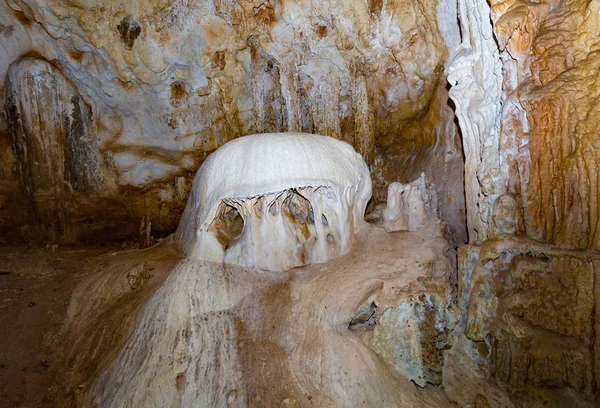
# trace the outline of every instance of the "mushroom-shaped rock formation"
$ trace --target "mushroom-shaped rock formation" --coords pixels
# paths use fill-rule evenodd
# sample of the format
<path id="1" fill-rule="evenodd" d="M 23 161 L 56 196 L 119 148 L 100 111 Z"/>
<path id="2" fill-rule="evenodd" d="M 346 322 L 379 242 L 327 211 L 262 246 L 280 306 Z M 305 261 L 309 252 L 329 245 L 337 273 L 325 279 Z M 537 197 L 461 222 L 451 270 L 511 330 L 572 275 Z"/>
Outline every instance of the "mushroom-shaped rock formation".
<path id="1" fill-rule="evenodd" d="M 280 271 L 313 263 L 325 262 L 346 253 L 349 249 L 355 233 L 364 221 L 364 212 L 371 195 L 371 182 L 368 168 L 360 155 L 348 144 L 330 137 L 298 133 L 274 133 L 242 137 L 226 144 L 211 154 L 201 167 L 194 180 L 192 190 L 175 238 L 186 255 L 192 258 L 276 271 Z"/>

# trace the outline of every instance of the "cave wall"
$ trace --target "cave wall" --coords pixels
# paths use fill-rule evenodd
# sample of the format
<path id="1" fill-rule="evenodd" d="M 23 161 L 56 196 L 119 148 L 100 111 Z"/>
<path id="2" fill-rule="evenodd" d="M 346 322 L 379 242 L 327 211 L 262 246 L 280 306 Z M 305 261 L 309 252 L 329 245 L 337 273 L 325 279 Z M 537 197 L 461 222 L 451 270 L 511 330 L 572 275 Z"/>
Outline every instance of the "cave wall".
<path id="1" fill-rule="evenodd" d="M 462 150 L 446 87 L 446 63 L 459 39 L 454 2 L 431 0 L 423 4 L 404 1 L 335 2 L 329 1 L 146 1 L 127 4 L 120 2 L 53 1 L 11 0 L 1 4 L 0 25 L 5 53 L 0 58 L 4 118 L 0 131 L 4 174 L 12 181 L 1 187 L 3 195 L 25 203 L 33 201 L 23 184 L 15 182 L 24 159 L 15 149 L 11 100 L 16 94 L 7 85 L 13 67 L 24 58 L 34 58 L 53 67 L 68 82 L 91 114 L 87 125 L 100 161 L 92 177 L 103 181 L 95 191 L 77 196 L 98 211 L 98 216 L 85 216 L 90 225 L 100 221 L 110 201 L 111 217 L 122 224 L 120 236 L 136 236 L 140 219 L 148 219 L 157 235 L 170 233 L 176 225 L 193 175 L 208 154 L 231 139 L 258 132 L 300 131 L 328 135 L 351 143 L 368 162 L 375 185 L 375 201 L 383 201 L 387 184 L 393 181 L 409 182 L 425 172 L 439 189 L 441 216 L 451 225 L 457 241 L 465 242 L 464 201 L 462 190 Z M 16 237 L 31 238 L 38 233 L 11 224 L 10 211 L 3 211 L 4 240 Z M 47 238 L 75 242 L 87 236 L 73 227 L 70 234 Z M 29 204 L 32 219 L 39 218 L 36 204 Z M 47 132 L 45 138 L 63 138 L 57 133 Z"/>
<path id="2" fill-rule="evenodd" d="M 459 248 L 459 299 L 464 313 L 465 335 L 478 347 L 486 350 L 481 361 L 494 376 L 514 390 L 522 391 L 532 387 L 555 388 L 570 387 L 591 400 L 597 393 L 600 362 L 597 307 L 600 297 L 598 266 L 598 136 L 600 132 L 598 105 L 600 62 L 598 50 L 599 3 L 567 0 L 535 3 L 511 1 L 486 3 L 464 0 L 459 5 L 463 41 L 449 67 L 450 96 L 454 100 L 465 147 L 465 185 L 470 245 Z"/>
<path id="3" fill-rule="evenodd" d="M 481 2 L 466 0 L 460 3 L 463 42 L 449 68 L 450 95 L 456 105 L 465 147 L 465 184 L 470 242 L 485 240 L 493 229 L 494 203 L 502 194 L 510 194 L 517 199 L 521 219 L 520 232 L 537 240 L 569 248 L 598 248 L 598 220 L 597 139 L 600 128 L 598 100 L 599 88 L 597 77 L 600 70 L 598 31 L 598 2 L 561 1 L 526 4 L 519 2 L 493 2 L 491 7 Z"/>
<path id="4" fill-rule="evenodd" d="M 85 197 L 95 194 L 105 184 L 101 174 L 102 158 L 97 149 L 90 108 L 57 69 L 49 63 L 35 58 L 24 58 L 11 67 L 5 83 L 5 110 L 7 114 L 7 127 L 13 148 L 16 170 L 23 193 L 29 198 L 43 233 L 53 241 L 68 233 L 70 221 L 77 200 L 72 199 L 78 195 Z"/>
<path id="5" fill-rule="evenodd" d="M 600 4 L 596 2 L 562 1 L 524 7 L 515 3 L 494 4 L 492 10 L 497 29 L 500 49 L 506 55 L 504 65 L 509 74 L 511 107 L 505 114 L 507 125 L 503 135 L 509 172 L 509 191 L 518 196 L 522 205 L 524 228 L 528 236 L 564 247 L 599 249 L 598 222 L 598 156 L 597 145 L 600 128 L 599 105 L 600 84 L 597 79 L 600 72 L 600 61 L 598 33 Z"/>
<path id="6" fill-rule="evenodd" d="M 466 242 L 465 216 L 469 243 L 459 251 L 460 298 L 467 337 L 491 348 L 487 361 L 499 379 L 518 389 L 539 382 L 572 386 L 586 395 L 594 392 L 600 376 L 597 307 L 600 298 L 597 251 L 600 247 L 598 201 L 599 68 L 599 1 L 561 0 L 538 2 L 458 0 L 336 2 L 332 1 L 144 1 L 129 5 L 119 2 L 7 0 L 0 3 L 0 242 L 36 240 L 67 243 L 135 238 L 141 219 L 144 229 L 163 236 L 173 231 L 184 207 L 192 176 L 210 152 L 234 138 L 258 132 L 299 131 L 329 135 L 351 143 L 370 165 L 376 202 L 384 199 L 386 185 L 393 181 L 410 182 L 424 172 L 436 186 L 440 201 L 439 215 L 453 227 L 456 242 Z M 548 304 L 548 298 L 568 298 L 568 302 Z"/>

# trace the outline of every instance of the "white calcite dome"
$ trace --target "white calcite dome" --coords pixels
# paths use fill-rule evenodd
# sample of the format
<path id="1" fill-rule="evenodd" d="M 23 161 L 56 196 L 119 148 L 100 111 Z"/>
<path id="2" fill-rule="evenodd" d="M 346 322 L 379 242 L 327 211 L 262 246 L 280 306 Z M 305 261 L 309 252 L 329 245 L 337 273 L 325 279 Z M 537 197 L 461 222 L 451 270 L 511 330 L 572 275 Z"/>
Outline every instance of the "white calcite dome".
<path id="1" fill-rule="evenodd" d="M 369 170 L 362 158 L 349 144 L 326 136 L 297 133 L 274 133 L 246 136 L 228 143 L 211 154 L 196 174 L 191 193 L 176 234 L 176 240 L 187 255 L 196 259 L 258 267 L 262 269 L 283 270 L 311 263 L 325 262 L 347 252 L 353 236 L 363 221 L 364 212 L 371 195 L 371 183 Z"/>

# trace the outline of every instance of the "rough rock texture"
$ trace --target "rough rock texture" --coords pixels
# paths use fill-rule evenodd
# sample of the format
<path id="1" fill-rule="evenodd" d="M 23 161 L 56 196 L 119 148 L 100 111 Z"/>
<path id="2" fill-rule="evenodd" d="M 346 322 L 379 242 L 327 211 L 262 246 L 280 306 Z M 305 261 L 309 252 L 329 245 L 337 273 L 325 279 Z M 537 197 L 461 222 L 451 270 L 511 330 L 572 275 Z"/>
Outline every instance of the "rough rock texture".
<path id="1" fill-rule="evenodd" d="M 463 304 L 468 302 L 465 335 L 473 341 L 485 342 L 491 347 L 490 362 L 494 375 L 515 389 L 522 390 L 526 385 L 557 386 L 568 385 L 581 393 L 589 395 L 594 391 L 594 383 L 599 377 L 600 357 L 595 349 L 594 333 L 598 328 L 595 310 L 597 293 L 595 285 L 600 271 L 600 255 L 593 251 L 583 252 L 553 248 L 526 238 L 506 237 L 501 240 L 489 240 L 480 246 L 463 246 L 459 253 L 459 290 L 463 295 Z"/>
<path id="2" fill-rule="evenodd" d="M 364 221 L 365 208 L 371 196 L 371 179 L 364 160 L 350 145 L 330 137 L 306 134 L 258 134 L 232 141 L 215 151 L 199 169 L 177 233 L 157 246 L 144 250 L 146 263 L 131 267 L 141 253 L 87 281 L 75 295 L 67 328 L 73 377 L 82 393 L 73 395 L 75 404 L 108 407 L 133 406 L 260 406 L 287 405 L 350 406 L 361 400 L 364 406 L 446 406 L 446 397 L 437 389 L 421 394 L 409 381 L 423 387 L 428 383 L 439 385 L 443 378 L 444 350 L 451 346 L 450 333 L 461 317 L 456 306 L 456 269 L 453 249 L 442 235 L 441 223 L 430 220 L 408 234 L 392 234 Z M 430 188 L 422 174 L 410 199 L 410 214 L 428 214 L 435 200 L 422 200 Z M 149 261 L 162 261 L 158 271 L 151 273 Z M 175 248 L 180 249 L 179 258 L 173 265 Z M 146 221 L 140 227 L 140 236 L 145 231 Z M 312 247 L 301 241 L 310 238 Z"/>
<path id="3" fill-rule="evenodd" d="M 386 207 L 383 211 L 382 215 L 384 223 L 383 226 L 388 232 L 397 231 L 414 231 L 430 226 L 433 222 L 438 221 L 438 215 L 437 196 L 435 191 L 427 181 L 423 173 L 420 178 L 410 183 L 404 185 L 400 183 L 391 183 L 388 187 L 388 193 Z"/>
<path id="4" fill-rule="evenodd" d="M 449 68 L 450 95 L 454 101 L 464 140 L 467 207 L 470 241 L 487 239 L 491 226 L 495 199 L 506 192 L 514 195 L 523 218 L 522 232 L 535 239 L 571 248 L 599 248 L 598 227 L 597 137 L 600 126 L 598 110 L 600 59 L 598 52 L 598 2 L 562 1 L 547 3 L 493 2 L 491 11 L 485 3 L 470 1 L 460 2 L 463 42 Z"/>
<path id="5" fill-rule="evenodd" d="M 459 314 L 455 304 L 453 287 L 446 282 L 432 282 L 425 279 L 417 279 L 417 281 L 397 290 L 397 299 L 393 301 L 398 305 L 388 305 L 380 311 L 381 315 L 377 319 L 378 328 L 372 340 L 372 347 L 382 359 L 393 366 L 400 373 L 423 388 L 427 383 L 441 385 L 444 361 L 444 351 L 451 346 L 449 333 L 455 326 L 459 318 Z M 435 262 L 426 261 L 425 265 L 435 271 L 438 278 L 452 279 L 452 274 L 447 260 L 439 260 Z"/>
<path id="6" fill-rule="evenodd" d="M 465 155 L 465 187 L 468 235 L 471 242 L 477 239 L 485 239 L 491 220 L 491 208 L 496 197 L 505 192 L 504 185 L 505 176 L 499 151 L 500 125 L 500 114 L 503 100 L 502 77 L 502 67 L 499 59 L 497 46 L 493 36 L 493 30 L 489 17 L 489 7 L 487 3 L 476 0 L 459 1 L 459 10 L 462 41 L 449 65 L 448 72 L 448 81 L 451 85 L 450 95 L 456 107 L 455 111 L 460 125 Z"/>
<path id="7" fill-rule="evenodd" d="M 466 381 L 455 373 L 447 377 L 439 373 L 444 349 L 454 336 L 464 355 L 451 351 L 456 366 L 467 355 L 481 385 L 485 375 L 514 391 L 530 390 L 532 386 L 573 390 L 591 401 L 600 381 L 597 256 L 600 245 L 598 195 L 599 74 L 599 1 L 561 0 L 542 2 L 458 0 L 340 2 L 321 0 L 246 2 L 227 0 L 118 2 L 11 0 L 0 3 L 0 112 L 0 241 L 37 238 L 63 242 L 80 242 L 87 239 L 139 237 L 141 247 L 153 244 L 154 236 L 174 231 L 190 187 L 191 175 L 210 153 L 231 139 L 258 132 L 315 132 L 349 142 L 365 159 L 375 183 L 375 201 L 382 201 L 391 180 L 407 184 L 425 172 L 438 198 L 437 217 L 449 223 L 453 242 L 465 242 L 464 217 L 470 245 L 460 249 L 459 305 L 464 318 L 454 333 L 452 277 L 445 274 L 442 282 L 403 281 L 392 301 L 366 289 L 402 257 L 427 257 L 417 244 L 408 246 L 415 254 L 395 248 L 384 267 L 344 257 L 333 264 L 342 274 L 318 274 L 315 265 L 265 283 L 251 271 L 245 288 L 224 270 L 184 261 L 144 307 L 149 314 L 135 323 L 132 337 L 160 345 L 168 341 L 142 329 L 160 325 L 164 304 L 176 317 L 195 312 L 189 334 L 183 318 L 171 323 L 183 331 L 174 347 L 197 347 L 199 341 L 214 341 L 202 328 L 208 326 L 223 337 L 235 330 L 237 344 L 216 341 L 217 359 L 230 369 L 232 392 L 228 394 L 209 381 L 215 373 L 204 373 L 211 401 L 261 405 L 262 400 L 281 397 L 282 404 L 301 405 L 310 396 L 319 405 L 347 405 L 361 395 L 374 407 L 413 402 L 414 393 L 396 381 L 403 375 L 421 385 L 429 382 L 455 389 Z M 194 398 L 190 361 L 182 357 L 177 370 L 144 379 L 169 378 L 164 396 L 138 394 L 130 368 L 163 356 L 160 350 L 127 343 L 116 362 L 93 360 L 93 373 L 83 369 L 87 379 L 106 373 L 92 393 L 101 401 Z M 290 367 L 276 367 L 268 356 L 289 356 L 291 367 L 303 377 L 288 381 L 294 386 L 265 390 L 268 376 L 290 377 Z M 473 406 L 504 405 L 504 399 L 466 392 L 455 400 Z M 230 241 L 241 228 L 233 210 L 227 210 L 217 228 Z M 226 290 L 228 299 L 186 292 L 197 287 Z M 410 230 L 409 220 L 394 215 L 385 221 Z M 109 348 L 115 352 L 127 340 L 122 333 Z M 263 320 L 265 309 L 287 316 Z M 390 210 L 415 201 L 398 197 Z M 132 380 L 131 388 L 118 388 L 120 377 Z M 385 402 L 378 390 L 397 388 Z M 181 298 L 166 297 L 168 290 L 182 290 Z M 340 306 L 357 283 L 356 297 Z M 381 260 L 378 250 L 369 247 L 368 257 Z M 262 371 L 244 377 L 240 373 L 262 366 Z M 400 326 L 405 318 L 415 322 L 411 328 Z M 132 309 L 121 327 L 132 321 Z M 105 313 L 116 317 L 118 307 Z M 197 267 L 207 276 L 193 275 Z M 97 228 L 100 217 L 106 231 Z M 391 281 L 402 277 L 389 272 Z"/>
<path id="8" fill-rule="evenodd" d="M 0 88 L 6 88 L 6 72 L 25 55 L 47 60 L 71 83 L 91 113 L 91 128 L 103 163 L 96 176 L 105 181 L 97 195 L 121 204 L 111 212 L 123 223 L 122 235 L 136 237 L 140 220 L 147 216 L 158 235 L 172 231 L 182 210 L 191 176 L 208 154 L 226 142 L 243 135 L 262 132 L 299 131 L 328 135 L 351 143 L 371 167 L 377 200 L 384 200 L 387 183 L 394 181 L 408 182 L 424 171 L 440 191 L 441 218 L 450 222 L 459 241 L 465 242 L 461 149 L 451 107 L 447 103 L 445 68 L 450 48 L 459 41 L 453 2 L 430 0 L 421 4 L 405 1 L 343 3 L 332 1 L 300 1 L 239 2 L 230 0 L 161 2 L 148 0 L 134 4 L 116 2 L 10 0 L 0 4 Z M 11 114 L 5 97 L 0 108 L 6 116 L 0 129 L 0 154 L 5 158 L 2 170 L 11 183 L 0 190 L 13 201 L 22 195 L 15 179 L 18 159 L 9 147 Z M 14 229 L 9 216 L 1 222 Z M 434 160 L 439 166 L 427 166 Z M 48 134 L 51 140 L 60 135 Z"/>
<path id="9" fill-rule="evenodd" d="M 450 96 L 454 100 L 465 147 L 465 181 L 469 241 L 478 244 L 460 249 L 460 303 L 468 318 L 464 333 L 475 342 L 486 341 L 490 352 L 486 358 L 495 376 L 516 390 L 529 385 L 560 387 L 569 386 L 589 398 L 596 386 L 598 369 L 595 340 L 599 337 L 595 305 L 600 297 L 597 287 L 598 211 L 597 138 L 600 127 L 598 111 L 598 77 L 600 70 L 598 48 L 599 2 L 566 1 L 544 2 L 492 1 L 491 5 L 471 0 L 459 2 L 463 43 L 449 65 Z"/>
<path id="10" fill-rule="evenodd" d="M 104 160 L 99 153 L 90 109 L 73 87 L 54 66 L 44 60 L 26 58 L 11 66 L 5 85 L 7 125 L 15 156 L 15 165 L 23 192 L 31 203 L 40 228 L 45 229 L 40 235 L 47 235 L 51 240 L 68 239 L 72 229 L 79 229 L 86 216 L 98 223 L 102 218 L 86 212 L 79 197 L 93 201 L 93 197 L 103 186 L 101 169 Z M 13 206 L 21 204 L 6 200 L 7 213 L 18 212 Z"/>
<path id="11" fill-rule="evenodd" d="M 571 248 L 600 248 L 597 199 L 600 188 L 597 177 L 597 138 L 600 127 L 598 97 L 600 89 L 597 79 L 600 69 L 599 41 L 597 37 L 599 2 L 563 1 L 558 3 L 526 6 L 509 3 L 494 5 L 493 12 L 501 49 L 513 58 L 505 62 L 512 104 L 503 120 L 509 124 L 504 134 L 510 181 L 509 189 L 518 195 L 523 210 L 525 232 L 532 238 Z"/>

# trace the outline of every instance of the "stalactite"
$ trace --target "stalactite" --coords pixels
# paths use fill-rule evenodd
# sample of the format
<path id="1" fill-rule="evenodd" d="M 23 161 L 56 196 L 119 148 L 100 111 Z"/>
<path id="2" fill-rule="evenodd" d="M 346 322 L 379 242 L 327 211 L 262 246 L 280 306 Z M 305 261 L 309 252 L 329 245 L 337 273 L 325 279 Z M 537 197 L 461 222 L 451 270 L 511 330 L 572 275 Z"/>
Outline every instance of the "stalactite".
<path id="1" fill-rule="evenodd" d="M 502 68 L 490 18 L 490 6 L 480 1 L 466 0 L 459 2 L 459 12 L 462 37 L 462 42 L 448 69 L 448 80 L 451 86 L 449 93 L 456 107 L 456 113 L 461 127 L 465 157 L 465 186 L 469 242 L 485 239 L 491 222 L 491 210 L 495 198 L 506 191 L 506 169 L 501 167 L 499 149 L 501 109 L 504 97 L 502 91 Z"/>

